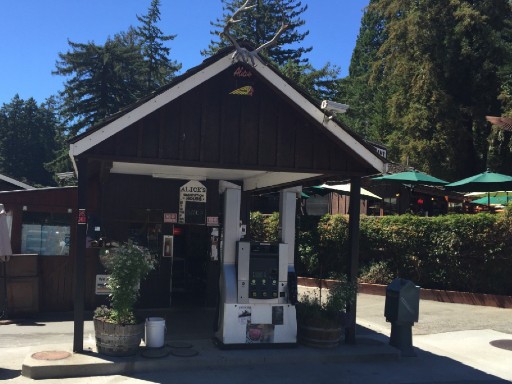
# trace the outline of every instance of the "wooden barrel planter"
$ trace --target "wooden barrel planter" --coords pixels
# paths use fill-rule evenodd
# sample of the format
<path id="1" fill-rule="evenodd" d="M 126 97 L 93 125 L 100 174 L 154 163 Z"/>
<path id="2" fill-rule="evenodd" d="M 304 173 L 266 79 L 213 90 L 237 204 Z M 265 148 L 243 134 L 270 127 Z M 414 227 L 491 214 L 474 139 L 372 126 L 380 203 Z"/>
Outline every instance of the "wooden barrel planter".
<path id="1" fill-rule="evenodd" d="M 326 328 L 315 326 L 311 326 L 304 324 L 298 324 L 298 340 L 301 344 L 312 347 L 321 348 L 333 348 L 337 347 L 340 343 L 344 336 L 344 327 L 332 328 Z"/>
<path id="2" fill-rule="evenodd" d="M 94 319 L 95 337 L 97 350 L 99 353 L 111 356 L 130 356 L 135 354 L 139 351 L 139 346 L 144 334 L 145 324 L 143 323 L 131 325 L 124 325 L 109 323 L 98 319 Z"/>

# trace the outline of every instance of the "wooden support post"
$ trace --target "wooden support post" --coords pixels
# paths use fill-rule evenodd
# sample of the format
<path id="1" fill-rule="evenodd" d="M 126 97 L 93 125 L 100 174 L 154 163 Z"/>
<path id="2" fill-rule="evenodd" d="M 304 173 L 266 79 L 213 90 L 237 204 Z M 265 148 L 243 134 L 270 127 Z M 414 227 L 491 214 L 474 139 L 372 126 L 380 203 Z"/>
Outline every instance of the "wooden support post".
<path id="1" fill-rule="evenodd" d="M 351 180 L 351 184 L 349 208 L 349 232 L 348 236 L 350 248 L 350 252 L 348 262 L 347 274 L 348 282 L 352 284 L 357 284 L 358 271 L 359 265 L 359 249 L 360 227 L 360 201 L 361 177 L 353 177 Z M 357 295 L 351 304 L 347 305 L 347 321 L 349 325 L 345 331 L 345 342 L 348 344 L 355 344 L 356 322 L 356 303 Z"/>
<path id="2" fill-rule="evenodd" d="M 77 232 L 75 248 L 74 277 L 74 328 L 73 351 L 77 353 L 83 352 L 84 326 L 85 287 L 85 264 L 86 242 L 87 218 L 87 159 L 82 158 L 77 160 L 78 180 L 78 202 L 77 225 Z"/>

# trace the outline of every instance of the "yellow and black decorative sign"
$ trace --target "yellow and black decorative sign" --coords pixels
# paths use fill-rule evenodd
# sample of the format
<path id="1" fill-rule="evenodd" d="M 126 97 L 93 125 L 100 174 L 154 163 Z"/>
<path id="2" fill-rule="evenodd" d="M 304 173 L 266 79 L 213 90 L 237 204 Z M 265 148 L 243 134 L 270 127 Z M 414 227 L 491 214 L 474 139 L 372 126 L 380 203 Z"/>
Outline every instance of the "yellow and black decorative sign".
<path id="1" fill-rule="evenodd" d="M 254 88 L 251 86 L 245 86 L 238 88 L 229 93 L 232 95 L 237 95 L 248 96 L 252 96 L 254 92 Z"/>

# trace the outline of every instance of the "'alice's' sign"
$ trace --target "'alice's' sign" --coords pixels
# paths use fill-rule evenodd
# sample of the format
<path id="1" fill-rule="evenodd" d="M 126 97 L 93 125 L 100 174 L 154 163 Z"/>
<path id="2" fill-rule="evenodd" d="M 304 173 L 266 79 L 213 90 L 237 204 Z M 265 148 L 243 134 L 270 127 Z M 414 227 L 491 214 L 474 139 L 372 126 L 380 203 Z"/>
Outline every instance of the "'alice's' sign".
<path id="1" fill-rule="evenodd" d="M 180 187 L 179 215 L 178 222 L 181 224 L 205 224 L 206 210 L 207 189 L 203 184 L 198 181 L 190 181 Z"/>

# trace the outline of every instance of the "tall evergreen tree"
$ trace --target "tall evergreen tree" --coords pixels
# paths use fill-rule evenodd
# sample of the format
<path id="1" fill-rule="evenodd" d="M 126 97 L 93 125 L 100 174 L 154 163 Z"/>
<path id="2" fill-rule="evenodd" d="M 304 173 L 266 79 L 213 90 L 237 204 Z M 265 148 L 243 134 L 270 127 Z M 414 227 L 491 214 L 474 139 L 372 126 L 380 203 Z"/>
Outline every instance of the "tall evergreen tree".
<path id="1" fill-rule="evenodd" d="M 489 128 L 484 115 L 499 113 L 500 105 L 498 98 L 500 83 L 498 73 L 505 60 L 507 49 L 504 42 L 508 40 L 506 24 L 512 15 L 510 2 L 506 0 L 484 0 L 476 2 L 471 0 L 420 0 L 411 2 L 406 0 L 374 0 L 368 10 L 377 25 L 384 25 L 382 40 L 370 67 L 361 69 L 370 73 L 369 81 L 373 94 L 378 97 L 370 98 L 374 112 L 380 108 L 385 112 L 385 124 L 378 126 L 381 136 L 390 147 L 392 158 L 412 165 L 447 179 L 466 176 L 482 170 L 486 167 Z M 361 104 L 367 101 L 363 91 Z"/>
<path id="2" fill-rule="evenodd" d="M 32 98 L 25 101 L 17 95 L 8 104 L 4 104 L 0 109 L 0 173 L 4 173 L 16 179 L 35 185 L 45 186 L 54 185 L 52 174 L 44 169 L 44 164 L 52 160 L 57 146 L 57 120 L 53 110 L 50 105 L 44 103 L 40 105 Z"/>
<path id="3" fill-rule="evenodd" d="M 60 53 L 54 74 L 66 76 L 65 88 L 60 94 L 62 100 L 61 113 L 69 127 L 69 135 L 74 135 L 86 128 L 93 125 L 146 95 L 170 80 L 181 66 L 167 56 L 171 50 L 164 46 L 164 42 L 174 39 L 175 35 L 164 35 L 156 24 L 160 19 L 159 0 L 152 0 L 147 14 L 136 18 L 142 23 L 138 28 L 130 27 L 127 32 L 122 32 L 107 40 L 103 46 L 93 42 L 83 43 L 69 42 L 70 50 L 65 53 Z"/>
<path id="4" fill-rule="evenodd" d="M 91 42 L 87 43 L 77 43 L 69 41 L 71 50 L 66 53 L 59 53 L 60 61 L 57 61 L 55 74 L 69 77 L 61 94 L 62 101 L 61 112 L 70 126 L 70 134 L 74 135 L 83 129 L 93 125 L 144 95 L 144 86 L 141 74 L 142 74 L 143 58 L 140 52 L 140 47 L 135 44 L 135 39 L 129 37 L 133 31 L 126 34 L 116 35 L 113 40 L 109 38 L 103 46 Z"/>
<path id="5" fill-rule="evenodd" d="M 144 55 L 144 69 L 143 69 L 146 87 L 146 91 L 149 92 L 156 89 L 170 81 L 181 68 L 181 64 L 174 61 L 169 58 L 170 52 L 170 48 L 164 45 L 165 42 L 174 40 L 177 35 L 164 35 L 162 31 L 157 25 L 160 20 L 160 0 L 152 0 L 151 4 L 146 15 L 136 17 L 141 24 L 136 30 L 136 34 L 139 38 L 143 57 Z"/>
<path id="6" fill-rule="evenodd" d="M 512 156 L 512 132 L 504 130 L 498 127 L 493 127 L 489 139 L 488 167 L 493 170 L 507 174 L 511 174 Z M 500 86 L 500 93 L 499 97 L 502 107 L 501 112 L 503 116 L 512 117 L 512 20 L 506 20 L 508 33 L 502 34 L 504 43 L 507 47 L 507 52 L 508 56 L 505 59 L 505 64 L 501 67 L 499 72 Z"/>
<path id="7" fill-rule="evenodd" d="M 351 59 L 348 76 L 340 81 L 339 96 L 339 101 L 347 103 L 350 107 L 346 114 L 341 115 L 340 119 L 353 129 L 368 139 L 384 143 L 389 135 L 391 127 L 387 121 L 387 97 L 384 87 L 380 86 L 382 73 L 377 73 L 372 77 L 373 63 L 377 60 L 379 50 L 386 38 L 385 21 L 380 15 L 366 10 L 363 15 L 359 32 Z M 379 0 L 370 0 L 370 6 Z"/>
<path id="8" fill-rule="evenodd" d="M 326 98 L 333 99 L 336 94 L 336 86 L 339 69 L 328 63 L 318 70 L 310 64 L 306 55 L 311 51 L 313 47 L 304 47 L 303 42 L 310 32 L 301 30 L 305 23 L 301 16 L 307 10 L 307 6 L 296 0 L 255 0 L 249 3 L 252 8 L 238 14 L 236 18 L 241 21 L 232 25 L 230 32 L 235 39 L 247 41 L 257 47 L 271 40 L 283 24 L 288 24 L 287 28 L 280 36 L 277 45 L 271 46 L 261 53 L 282 70 L 282 73 L 314 97 L 320 99 Z M 209 33 L 217 37 L 212 41 L 207 49 L 200 52 L 205 56 L 214 54 L 220 49 L 231 44 L 221 33 L 228 20 L 244 4 L 246 0 L 221 0 L 223 5 L 223 18 L 210 23 L 215 29 Z"/>
<path id="9" fill-rule="evenodd" d="M 295 63 L 308 64 L 308 59 L 304 56 L 313 48 L 300 46 L 310 31 L 300 32 L 305 23 L 301 16 L 307 9 L 307 5 L 303 6 L 301 1 L 293 0 L 253 0 L 254 8 L 239 14 L 241 21 L 231 27 L 231 33 L 239 40 L 245 40 L 259 46 L 272 39 L 284 22 L 288 27 L 279 38 L 279 44 L 271 47 L 264 53 L 280 67 L 290 61 Z M 215 37 L 207 49 L 200 52 L 205 56 L 210 56 L 222 48 L 230 45 L 230 41 L 220 35 L 229 18 L 241 7 L 245 0 L 221 0 L 223 5 L 223 18 L 210 23 L 215 29 L 209 33 Z"/>
<path id="10" fill-rule="evenodd" d="M 53 175 L 53 179 L 59 186 L 76 185 L 77 181 L 75 177 L 62 179 L 58 177 L 58 173 L 66 173 L 72 171 L 72 164 L 69 155 L 69 147 L 68 140 L 70 136 L 69 126 L 64 124 L 64 118 L 60 115 L 61 102 L 57 97 L 53 96 L 46 100 L 44 104 L 47 109 L 52 112 L 56 120 L 57 124 L 56 139 L 55 138 L 56 146 L 52 159 L 43 165 L 48 172 Z"/>
<path id="11" fill-rule="evenodd" d="M 338 98 L 338 82 L 339 68 L 332 66 L 328 63 L 319 69 L 315 69 L 310 63 L 302 64 L 291 61 L 280 67 L 281 72 L 287 77 L 306 91 L 317 100 L 321 100 L 325 99 L 332 100 Z"/>

